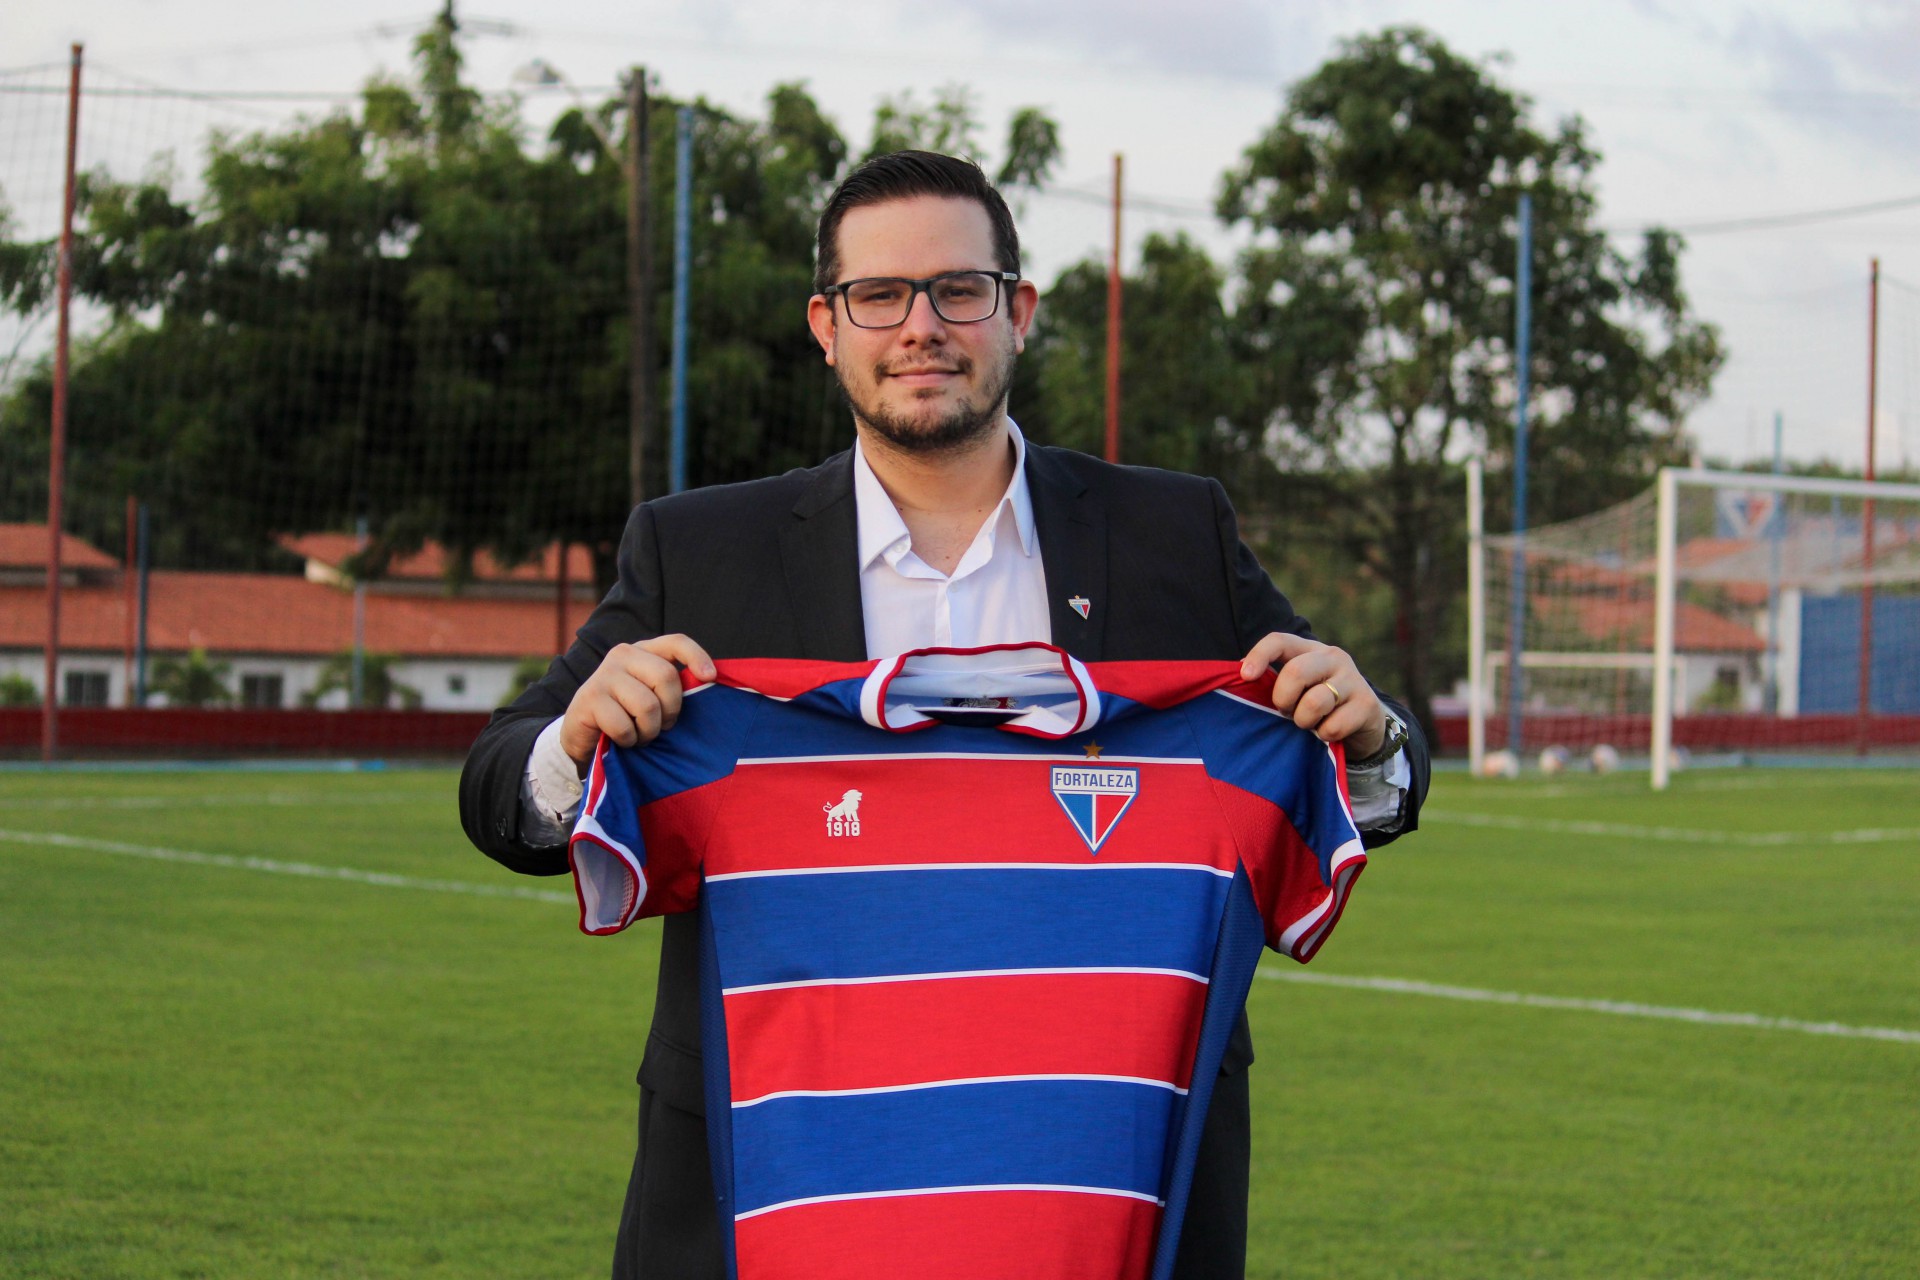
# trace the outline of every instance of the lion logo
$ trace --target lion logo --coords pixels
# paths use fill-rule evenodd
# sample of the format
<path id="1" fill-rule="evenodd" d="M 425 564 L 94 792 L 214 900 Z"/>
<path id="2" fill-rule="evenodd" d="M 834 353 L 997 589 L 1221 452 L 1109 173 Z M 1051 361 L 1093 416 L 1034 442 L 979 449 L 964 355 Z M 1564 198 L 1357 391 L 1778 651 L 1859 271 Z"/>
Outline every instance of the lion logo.
<path id="1" fill-rule="evenodd" d="M 823 805 L 827 827 L 829 837 L 860 836 L 859 806 L 863 798 L 863 793 L 856 789 L 848 789 L 837 804 Z"/>

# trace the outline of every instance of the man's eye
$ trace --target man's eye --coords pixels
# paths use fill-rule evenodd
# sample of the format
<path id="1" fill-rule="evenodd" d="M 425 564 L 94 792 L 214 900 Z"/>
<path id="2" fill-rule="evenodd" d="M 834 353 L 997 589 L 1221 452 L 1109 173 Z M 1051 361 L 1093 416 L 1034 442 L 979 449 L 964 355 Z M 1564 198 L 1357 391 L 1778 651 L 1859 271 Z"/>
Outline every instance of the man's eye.
<path id="1" fill-rule="evenodd" d="M 905 286 L 900 281 L 875 281 L 852 286 L 848 291 L 849 296 L 854 302 L 862 304 L 885 304 L 895 302 L 905 293 Z"/>
<path id="2" fill-rule="evenodd" d="M 941 301 L 968 301 L 981 299 L 987 293 L 983 277 L 975 276 L 939 281 L 934 287 Z"/>

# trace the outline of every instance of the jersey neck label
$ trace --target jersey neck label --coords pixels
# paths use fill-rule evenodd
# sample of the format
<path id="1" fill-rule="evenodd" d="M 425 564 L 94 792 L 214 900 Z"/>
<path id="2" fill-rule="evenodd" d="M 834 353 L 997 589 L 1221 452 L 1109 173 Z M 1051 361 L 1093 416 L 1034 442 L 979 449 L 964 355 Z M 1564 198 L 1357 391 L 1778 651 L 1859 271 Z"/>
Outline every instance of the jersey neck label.
<path id="1" fill-rule="evenodd" d="M 1089 764 L 1083 765 L 1053 766 L 1051 773 L 1051 789 L 1062 808 L 1093 854 L 1097 854 L 1131 805 L 1138 792 L 1139 774 L 1138 769 Z"/>

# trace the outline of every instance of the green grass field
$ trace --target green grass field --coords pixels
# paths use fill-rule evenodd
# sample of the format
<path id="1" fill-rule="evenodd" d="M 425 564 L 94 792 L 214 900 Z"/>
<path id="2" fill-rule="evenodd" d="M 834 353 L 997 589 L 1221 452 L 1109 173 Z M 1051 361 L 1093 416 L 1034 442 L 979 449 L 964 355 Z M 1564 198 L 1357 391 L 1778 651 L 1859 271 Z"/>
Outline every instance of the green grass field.
<path id="1" fill-rule="evenodd" d="M 457 829 L 450 771 L 378 773 L 0 773 L 0 1276 L 17 1277 L 579 1277 L 603 1276 L 631 1152 L 635 1069 L 651 997 L 655 929 L 603 940 L 578 935 L 567 881 L 516 879 L 469 849 Z M 1920 1041 L 1275 980 L 1255 982 L 1254 1185 L 1250 1275 L 1300 1277 L 1906 1277 L 1920 1274 Z M 1308 971 L 1864 1028 L 1920 1031 L 1920 777 L 1909 771 L 1691 773 L 1654 798 L 1641 775 L 1484 785 L 1453 774 L 1436 781 L 1427 830 L 1375 857 L 1336 936 Z"/>

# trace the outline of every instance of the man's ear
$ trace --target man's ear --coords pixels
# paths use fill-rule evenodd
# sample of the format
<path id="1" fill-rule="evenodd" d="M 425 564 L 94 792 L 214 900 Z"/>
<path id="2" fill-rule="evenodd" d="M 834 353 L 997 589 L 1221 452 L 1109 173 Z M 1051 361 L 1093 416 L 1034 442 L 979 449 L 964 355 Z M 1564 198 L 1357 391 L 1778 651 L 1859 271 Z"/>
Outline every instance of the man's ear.
<path id="1" fill-rule="evenodd" d="M 1009 300 L 1009 310 L 1013 325 L 1016 352 L 1023 352 L 1026 338 L 1037 314 L 1040 299 L 1038 288 L 1029 280 L 1023 279 L 1014 283 Z"/>
<path id="2" fill-rule="evenodd" d="M 832 300 L 824 295 L 816 294 L 808 300 L 807 319 L 810 330 L 823 351 L 826 364 L 831 367 L 835 364 L 834 341 L 836 320 Z"/>

